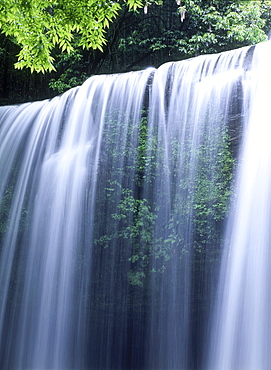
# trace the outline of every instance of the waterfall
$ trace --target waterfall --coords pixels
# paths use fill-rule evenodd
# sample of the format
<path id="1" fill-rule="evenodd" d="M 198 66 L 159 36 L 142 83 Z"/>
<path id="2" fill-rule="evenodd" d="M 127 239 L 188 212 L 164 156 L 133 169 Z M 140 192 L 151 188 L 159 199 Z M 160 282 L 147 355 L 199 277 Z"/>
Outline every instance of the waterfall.
<path id="1" fill-rule="evenodd" d="M 100 370 L 267 369 L 270 362 L 268 347 L 270 333 L 268 277 L 269 203 L 267 192 L 269 188 L 268 98 L 270 46 L 268 42 L 256 46 L 167 64 L 137 72 L 90 77 L 81 87 L 73 88 L 55 99 L 12 106 L 0 107 L 0 175 L 0 368 L 5 369 Z"/>
<path id="2" fill-rule="evenodd" d="M 271 355 L 269 347 L 271 336 L 271 323 L 270 310 L 271 306 L 270 277 L 270 242 L 271 238 L 270 223 L 270 193 L 271 179 L 270 175 L 271 157 L 270 135 L 271 133 L 270 120 L 268 112 L 269 96 L 269 90 L 271 82 L 270 68 L 271 50 L 269 45 L 259 44 L 254 54 L 249 86 L 247 86 L 246 98 L 247 106 L 244 106 L 249 112 L 243 137 L 239 162 L 240 168 L 237 173 L 235 198 L 233 202 L 230 220 L 227 227 L 225 240 L 226 240 L 218 290 L 218 294 L 209 364 L 211 369 L 242 369 L 246 370 L 267 369 L 271 367 Z"/>

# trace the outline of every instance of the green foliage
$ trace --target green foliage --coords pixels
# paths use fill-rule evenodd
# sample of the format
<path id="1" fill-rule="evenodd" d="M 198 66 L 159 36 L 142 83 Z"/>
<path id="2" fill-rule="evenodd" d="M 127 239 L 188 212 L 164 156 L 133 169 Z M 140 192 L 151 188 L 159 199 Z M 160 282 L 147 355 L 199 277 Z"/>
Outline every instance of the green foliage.
<path id="1" fill-rule="evenodd" d="M 70 53 L 74 50 L 73 39 L 75 34 L 79 36 L 78 42 L 78 46 L 88 49 L 97 49 L 102 50 L 106 42 L 105 35 L 105 31 L 116 17 L 123 6 L 127 5 L 129 9 L 137 10 L 145 4 L 140 0 L 109 1 L 83 0 L 80 1 L 74 0 L 67 1 L 63 0 L 27 0 L 16 1 L 2 0 L 0 6 L 0 28 L 5 35 L 9 36 L 21 47 L 15 67 L 19 69 L 26 67 L 32 71 L 42 72 L 55 70 L 52 54 L 52 50 L 56 47 L 60 48 L 61 52 Z"/>
<path id="2" fill-rule="evenodd" d="M 235 159 L 233 158 L 230 146 L 230 138 L 225 128 L 223 133 L 218 130 L 212 138 L 212 143 L 205 134 L 199 150 L 198 157 L 199 158 L 198 169 L 195 185 L 195 198 L 193 203 L 195 223 L 195 232 L 197 243 L 205 244 L 209 241 L 219 238 L 215 227 L 216 223 L 224 219 L 227 215 L 232 188 L 229 186 L 232 182 L 233 176 L 233 171 L 235 164 Z"/>
<path id="3" fill-rule="evenodd" d="M 63 71 L 58 77 L 51 78 L 49 84 L 50 88 L 58 93 L 62 93 L 69 89 L 80 85 L 89 77 L 83 69 L 84 69 L 84 65 L 82 61 L 82 54 L 77 46 L 70 54 L 62 54 L 60 61 L 56 64 L 59 69 Z"/>
<path id="4" fill-rule="evenodd" d="M 117 238 L 119 241 L 126 242 L 132 247 L 132 254 L 129 260 L 133 263 L 140 261 L 143 266 L 147 262 L 150 244 L 152 243 L 153 237 L 154 222 L 156 217 L 151 210 L 151 208 L 147 199 L 136 199 L 133 195 L 131 190 L 127 189 L 122 189 L 121 193 L 121 197 L 115 213 L 111 213 L 111 229 L 115 231 L 110 235 L 104 235 L 97 239 L 95 243 L 102 244 L 104 248 L 109 248 L 109 242 Z M 107 188 L 107 191 L 111 191 L 109 196 L 115 196 L 115 191 L 111 188 Z"/>
<path id="5" fill-rule="evenodd" d="M 0 198 L 0 244 L 4 240 L 6 233 L 10 227 L 10 210 L 12 206 L 13 198 L 17 180 L 18 172 L 16 167 L 14 167 L 10 177 L 10 180 L 6 187 L 3 193 L 2 198 Z M 27 229 L 29 225 L 29 214 L 27 202 L 27 199 L 24 199 L 24 201 L 20 215 L 19 234 L 18 236 L 20 239 L 21 233 L 23 234 Z"/>
<path id="6" fill-rule="evenodd" d="M 129 55 L 135 55 L 140 61 L 140 56 L 148 55 L 149 64 L 157 65 L 169 60 L 181 59 L 195 56 L 200 54 L 213 53 L 219 52 L 257 43 L 267 39 L 267 34 L 270 28 L 271 14 L 271 1 L 256 2 L 250 1 L 192 0 L 185 0 L 181 1 L 181 6 L 178 7 L 175 1 L 165 0 L 160 8 L 156 7 L 152 7 L 148 15 L 148 19 L 143 19 L 142 15 L 135 15 L 139 22 L 134 22 L 133 29 L 129 31 L 120 39 L 119 46 L 120 51 Z"/>
<path id="7" fill-rule="evenodd" d="M 2 235 L 4 235 L 7 230 L 8 220 L 9 216 L 9 212 L 13 194 L 14 189 L 13 186 L 10 186 L 6 189 L 5 194 L 1 201 L 0 206 L 1 204 L 0 211 L 0 233 L 1 237 L 0 239 L 2 239 Z"/>
<path id="8" fill-rule="evenodd" d="M 5 104 L 48 98 L 80 84 L 88 77 L 94 74 L 121 72 L 140 69 L 151 65 L 156 67 L 168 61 L 184 59 L 201 54 L 218 52 L 253 44 L 266 39 L 271 25 L 271 1 L 261 1 L 183 0 L 179 6 L 174 0 L 165 0 L 158 6 L 159 1 L 148 1 L 147 14 L 142 11 L 128 11 L 130 5 L 133 9 L 132 2 L 114 2 L 114 6 L 119 8 L 116 13 L 110 13 L 113 2 L 100 2 L 92 1 L 75 2 L 31 0 L 33 1 L 1 2 L 0 23 L 3 32 L 0 38 L 0 77 L 1 81 L 0 96 Z M 108 23 L 109 27 L 100 21 L 98 29 L 92 28 L 98 16 L 106 18 L 108 14 L 114 14 Z M 46 72 L 45 77 L 29 73 L 28 70 Z M 23 70 L 14 70 L 13 66 L 16 61 Z M 139 6 L 146 6 L 146 1 L 136 2 Z M 181 19 L 180 5 L 185 11 Z M 95 43 L 101 42 L 102 51 Z M 16 55 L 23 59 L 18 62 Z M 74 26 L 79 24 L 79 30 Z M 46 2 L 46 7 L 42 7 Z M 94 34 L 99 33 L 99 37 Z"/>
<path id="9" fill-rule="evenodd" d="M 180 51 L 187 56 L 193 56 L 202 54 L 219 52 L 257 43 L 267 40 L 266 30 L 266 26 L 269 21 L 267 23 L 266 13 L 268 10 L 270 16 L 270 2 L 234 2 L 208 1 L 204 2 L 196 0 L 186 0 L 185 3 L 187 13 L 186 28 L 182 35 L 180 42 Z"/>
<path id="10" fill-rule="evenodd" d="M 231 147 L 231 140 L 226 127 L 222 129 L 212 124 L 202 135 L 196 147 L 188 136 L 183 144 L 178 137 L 173 137 L 169 143 L 170 153 L 170 161 L 166 167 L 165 151 L 155 128 L 150 132 L 146 111 L 144 112 L 137 128 L 131 120 L 125 135 L 119 134 L 123 129 L 121 121 L 111 119 L 105 124 L 104 131 L 106 140 L 104 148 L 108 169 L 103 171 L 107 176 L 107 186 L 98 190 L 96 207 L 98 211 L 98 223 L 95 227 L 95 245 L 98 254 L 104 248 L 109 254 L 119 252 L 122 265 L 131 264 L 127 269 L 127 279 L 132 286 L 145 287 L 150 273 L 166 273 L 173 260 L 178 264 L 187 257 L 191 258 L 194 253 L 199 254 L 206 253 L 208 244 L 214 245 L 214 258 L 218 259 L 222 236 L 222 224 L 228 213 L 230 199 L 233 189 L 232 181 L 235 162 Z M 171 178 L 169 186 L 164 186 L 168 178 Z M 193 230 L 192 236 L 188 238 L 188 230 Z"/>

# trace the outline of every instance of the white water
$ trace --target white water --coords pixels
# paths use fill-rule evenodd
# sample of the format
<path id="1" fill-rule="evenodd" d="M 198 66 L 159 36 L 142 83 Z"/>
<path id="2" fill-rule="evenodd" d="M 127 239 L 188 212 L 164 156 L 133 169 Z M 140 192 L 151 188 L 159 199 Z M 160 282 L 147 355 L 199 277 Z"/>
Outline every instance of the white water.
<path id="1" fill-rule="evenodd" d="M 250 48 L 164 65 L 160 68 L 125 74 L 91 77 L 84 85 L 50 101 L 0 108 L 0 232 L 1 240 L 0 281 L 0 368 L 13 370 L 28 369 L 87 369 L 96 370 L 139 369 L 172 370 L 202 368 L 224 369 L 237 368 L 266 369 L 269 362 L 267 343 L 269 338 L 268 307 L 269 298 L 267 276 L 268 259 L 267 255 L 269 208 L 263 193 L 269 189 L 268 178 L 256 185 L 256 180 L 268 172 L 267 148 L 262 143 L 269 138 L 267 134 L 259 136 L 258 129 L 267 116 L 267 94 L 259 95 L 269 82 L 263 77 L 258 80 L 258 60 L 263 61 L 259 51 L 268 49 L 268 43 L 256 48 L 253 71 L 249 71 L 253 52 Z M 250 166 L 243 186 L 240 178 L 241 195 L 237 192 L 236 211 L 226 239 L 242 247 L 229 251 L 230 259 L 222 273 L 211 343 L 205 350 L 215 288 L 217 283 L 217 269 L 223 241 L 223 226 L 226 218 L 231 184 L 225 177 L 229 176 L 231 163 L 227 156 L 236 154 L 238 147 L 232 148 L 236 129 L 251 131 L 247 118 L 252 122 L 260 121 L 251 137 L 258 140 L 260 147 L 248 160 L 244 148 L 241 161 Z M 242 250 L 257 244 L 260 239 L 265 247 L 265 253 L 242 255 Z M 248 200 L 256 188 L 263 197 L 261 201 L 253 195 L 251 207 Z M 242 332 L 242 326 L 248 327 L 249 337 L 259 341 L 246 344 L 247 332 Z M 261 231 L 251 237 L 247 230 Z M 250 257 L 255 265 L 255 271 L 250 266 Z M 231 255 L 237 265 L 231 267 Z M 259 318 L 267 319 L 265 327 Z M 251 212 L 258 217 L 250 220 Z"/>
<path id="2" fill-rule="evenodd" d="M 102 76 L 89 80 L 81 89 L 75 89 L 58 98 L 48 101 L 15 107 L 2 108 L 2 117 L 0 137 L 1 147 L 1 173 L 8 176 L 13 170 L 16 160 L 21 162 L 12 200 L 11 209 L 1 257 L 1 317 L 3 358 L 2 368 L 23 369 L 63 369 L 84 367 L 85 336 L 90 268 L 92 227 L 96 187 L 99 186 L 98 175 L 98 163 L 101 138 L 105 113 L 120 104 L 129 116 L 130 111 L 136 121 L 139 110 L 137 106 L 143 96 L 139 84 L 143 88 L 150 71 L 142 73 L 131 75 L 129 81 L 123 76 Z M 25 214 L 26 224 L 20 233 L 20 218 L 25 213 L 29 214 L 29 220 Z M 3 178 L 1 198 L 8 191 Z M 14 273 L 18 282 L 13 282 L 15 288 L 10 286 Z M 17 262 L 16 273 L 11 269 Z M 12 303 L 8 302 L 10 293 L 12 297 Z"/>
<path id="3" fill-rule="evenodd" d="M 171 65 L 168 71 L 168 65 L 161 66 L 154 78 L 153 87 L 157 84 L 159 88 L 154 89 L 150 106 L 155 108 L 151 113 L 151 124 L 158 124 L 159 146 L 166 154 L 166 159 L 169 172 L 166 184 L 160 182 L 156 184 L 157 190 L 157 203 L 163 206 L 158 217 L 156 234 L 161 235 L 160 219 L 169 219 L 168 229 L 162 231 L 164 238 L 168 240 L 167 248 L 171 257 L 171 266 L 167 278 L 159 282 L 159 298 L 154 293 L 150 330 L 151 334 L 150 357 L 150 363 L 146 368 L 157 369 L 189 369 L 200 366 L 201 347 L 203 341 L 204 313 L 190 313 L 197 310 L 197 303 L 194 295 L 209 295 L 212 288 L 205 282 L 207 273 L 199 271 L 195 266 L 195 256 L 193 251 L 195 247 L 194 222 L 194 208 L 198 198 L 197 192 L 198 176 L 204 176 L 197 173 L 202 165 L 201 160 L 201 155 L 206 156 L 207 167 L 205 171 L 212 179 L 203 194 L 212 202 L 215 190 L 215 172 L 214 163 L 220 155 L 217 151 L 216 144 L 227 122 L 228 112 L 235 103 L 232 99 L 236 82 L 241 80 L 245 73 L 242 67 L 246 54 L 246 50 L 237 52 L 226 53 L 219 56 L 207 56 Z M 170 97 L 169 104 L 166 114 L 162 112 L 157 120 L 157 107 L 164 109 L 161 105 L 166 83 L 170 86 Z M 199 244 L 197 253 L 202 253 L 201 258 L 202 263 L 209 258 L 207 248 Z M 192 288 L 198 278 L 203 280 L 201 288 Z M 199 153 L 199 147 L 207 145 L 207 152 Z M 197 322 L 193 329 L 193 315 L 197 316 Z M 157 305 L 164 309 L 157 313 Z M 211 227 L 211 220 L 209 226 L 207 220 L 205 228 Z M 163 201 L 162 197 L 167 197 L 167 204 Z M 179 150 L 174 146 L 177 140 Z M 161 89 L 161 81 L 164 81 L 164 85 Z M 166 186 L 164 194 L 160 192 Z M 192 289 L 200 289 L 197 293 Z M 180 203 L 185 208 L 179 207 Z M 158 263 L 154 260 L 154 266 Z"/>
<path id="4" fill-rule="evenodd" d="M 227 244 L 224 254 L 224 259 L 219 283 L 217 310 L 215 318 L 213 340 L 210 352 L 210 368 L 215 369 L 235 369 L 254 370 L 269 369 L 271 365 L 271 355 L 270 348 L 271 330 L 270 311 L 271 307 L 270 252 L 271 231 L 270 223 L 271 155 L 271 120 L 269 112 L 271 77 L 270 69 L 271 55 L 270 45 L 262 44 L 256 48 L 253 61 L 255 70 L 251 74 L 247 93 L 245 97 L 247 101 L 245 108 L 249 110 L 249 117 L 244 135 L 237 181 L 237 186 L 232 215 L 226 235 Z"/>

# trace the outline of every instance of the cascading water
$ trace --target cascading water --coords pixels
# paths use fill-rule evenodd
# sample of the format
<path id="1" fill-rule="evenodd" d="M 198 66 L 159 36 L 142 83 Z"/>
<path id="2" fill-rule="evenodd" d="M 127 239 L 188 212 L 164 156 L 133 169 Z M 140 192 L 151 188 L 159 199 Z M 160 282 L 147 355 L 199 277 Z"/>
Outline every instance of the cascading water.
<path id="1" fill-rule="evenodd" d="M 0 108 L 0 236 L 1 240 L 0 281 L 0 368 L 5 369 L 89 369 L 93 370 L 142 369 L 167 370 L 208 368 L 217 369 L 267 369 L 270 362 L 268 351 L 268 276 L 268 204 L 263 193 L 268 190 L 268 178 L 256 186 L 257 170 L 268 173 L 268 146 L 262 146 L 258 156 L 246 152 L 245 145 L 241 162 L 236 165 L 242 129 L 248 130 L 255 117 L 263 124 L 268 116 L 265 112 L 267 104 L 258 93 L 267 82 L 257 77 L 259 66 L 253 55 L 271 47 L 267 43 L 250 48 L 195 58 L 188 61 L 168 63 L 159 68 L 125 74 L 92 77 L 79 88 L 73 89 L 53 100 Z M 219 287 L 215 306 L 215 295 L 223 246 L 225 250 Z M 261 239 L 263 253 L 244 250 L 258 244 Z M 235 188 L 233 179 L 236 166 L 242 172 Z M 228 231 L 224 235 L 224 227 L 230 213 Z M 257 137 L 258 125 L 252 131 L 251 138 Z M 230 198 L 236 213 L 229 211 Z M 251 196 L 255 189 L 262 198 Z M 251 172 L 241 167 L 253 165 Z M 259 234 L 248 234 L 255 228 Z M 250 220 L 250 211 L 257 217 Z M 258 117 L 258 108 L 264 114 Z M 210 343 L 206 349 L 211 328 Z"/>
<path id="2" fill-rule="evenodd" d="M 221 271 L 216 312 L 214 316 L 214 325 L 208 369 L 239 369 L 248 370 L 269 369 L 271 365 L 271 354 L 269 346 L 271 338 L 271 319 L 270 315 L 271 303 L 270 278 L 270 245 L 271 237 L 270 220 L 271 154 L 270 137 L 271 131 L 270 120 L 268 109 L 271 80 L 270 70 L 271 52 L 270 45 L 260 44 L 255 50 L 249 85 L 246 92 L 246 103 L 245 107 L 249 112 L 243 139 L 240 157 L 240 168 L 237 175 L 237 183 L 231 218 L 226 233 L 226 243 Z"/>

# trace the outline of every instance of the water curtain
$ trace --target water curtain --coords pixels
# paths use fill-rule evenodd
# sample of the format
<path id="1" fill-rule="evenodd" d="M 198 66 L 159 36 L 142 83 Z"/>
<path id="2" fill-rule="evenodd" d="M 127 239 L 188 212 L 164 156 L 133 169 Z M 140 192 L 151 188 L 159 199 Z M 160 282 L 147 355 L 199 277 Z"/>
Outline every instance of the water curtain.
<path id="1" fill-rule="evenodd" d="M 0 367 L 4 369 L 89 369 L 93 370 L 142 369 L 168 370 L 195 369 L 267 369 L 270 364 L 270 298 L 269 279 L 270 161 L 268 98 L 270 75 L 271 48 L 268 42 L 252 47 L 166 64 L 157 69 L 151 68 L 138 72 L 90 77 L 81 87 L 72 89 L 55 99 L 12 106 L 0 107 L 0 295 Z"/>

